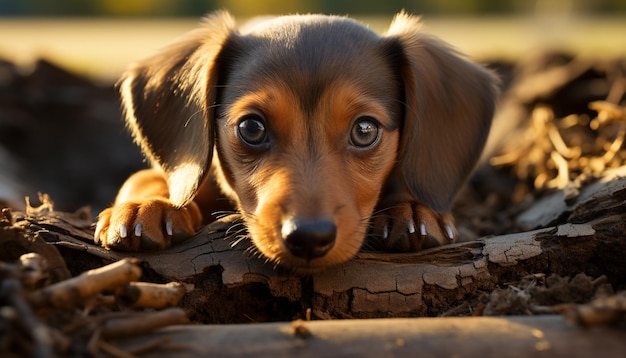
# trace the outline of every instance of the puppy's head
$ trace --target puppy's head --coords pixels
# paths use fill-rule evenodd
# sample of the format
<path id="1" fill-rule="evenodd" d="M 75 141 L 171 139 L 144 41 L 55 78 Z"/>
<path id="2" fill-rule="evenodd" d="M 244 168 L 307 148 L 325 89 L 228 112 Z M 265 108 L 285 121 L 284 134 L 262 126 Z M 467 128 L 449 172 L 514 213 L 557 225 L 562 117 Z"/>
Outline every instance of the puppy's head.
<path id="1" fill-rule="evenodd" d="M 268 22 L 244 34 L 237 33 L 228 15 L 219 14 L 208 18 L 203 28 L 187 35 L 172 47 L 129 71 L 121 85 L 128 121 L 144 151 L 163 168 L 168 178 L 173 201 L 181 206 L 191 200 L 212 159 L 224 191 L 236 200 L 256 248 L 274 262 L 301 271 L 309 271 L 348 261 L 360 249 L 376 204 L 390 176 L 402 178 L 395 185 L 437 208 L 445 207 L 474 163 L 486 136 L 493 107 L 491 80 L 487 73 L 459 57 L 440 43 L 421 35 L 417 19 L 399 14 L 387 36 L 380 36 L 350 19 L 315 15 L 284 17 Z"/>

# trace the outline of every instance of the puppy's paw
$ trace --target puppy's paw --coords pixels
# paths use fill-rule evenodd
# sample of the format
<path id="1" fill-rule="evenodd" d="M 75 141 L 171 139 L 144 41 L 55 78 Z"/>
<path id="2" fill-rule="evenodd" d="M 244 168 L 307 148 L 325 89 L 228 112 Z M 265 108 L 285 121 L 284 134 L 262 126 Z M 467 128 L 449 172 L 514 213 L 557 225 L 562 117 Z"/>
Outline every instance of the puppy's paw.
<path id="1" fill-rule="evenodd" d="M 177 208 L 169 201 L 165 199 L 150 199 L 139 201 L 131 201 L 118 204 L 105 210 L 99 215 L 94 237 L 94 241 L 105 248 L 125 251 L 158 250 L 170 247 L 172 243 L 182 240 L 194 234 L 196 227 L 201 223 L 201 214 L 195 202 L 183 208 Z"/>
<path id="2" fill-rule="evenodd" d="M 452 214 L 439 214 L 432 209 L 418 202 L 404 202 L 387 209 L 375 218 L 374 222 L 373 231 L 376 236 L 387 250 L 396 251 L 417 251 L 428 248 L 456 242 L 455 241 L 458 234 Z"/>

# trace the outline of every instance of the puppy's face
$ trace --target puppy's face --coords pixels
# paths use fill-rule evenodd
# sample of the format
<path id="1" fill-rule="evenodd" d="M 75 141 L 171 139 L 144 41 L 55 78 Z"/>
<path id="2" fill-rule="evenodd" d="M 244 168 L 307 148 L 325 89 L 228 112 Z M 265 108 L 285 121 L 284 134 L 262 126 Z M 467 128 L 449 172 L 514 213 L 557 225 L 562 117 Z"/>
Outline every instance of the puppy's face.
<path id="1" fill-rule="evenodd" d="M 321 24 L 292 23 L 287 21 L 275 23 L 234 41 L 232 54 L 227 56 L 226 73 L 218 103 L 216 154 L 226 188 L 235 197 L 256 247 L 273 262 L 301 271 L 309 271 L 346 261 L 354 256 L 360 248 L 383 185 L 396 161 L 401 113 L 401 85 L 392 59 L 388 57 L 389 45 L 363 27 L 350 22 Z"/>

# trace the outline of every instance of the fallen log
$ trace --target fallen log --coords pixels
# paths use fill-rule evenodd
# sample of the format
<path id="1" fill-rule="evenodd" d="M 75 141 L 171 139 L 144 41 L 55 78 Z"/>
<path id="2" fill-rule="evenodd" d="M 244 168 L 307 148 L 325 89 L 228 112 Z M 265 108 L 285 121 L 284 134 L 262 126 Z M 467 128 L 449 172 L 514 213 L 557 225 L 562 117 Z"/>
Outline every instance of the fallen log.
<path id="1" fill-rule="evenodd" d="M 168 357 L 174 355 L 181 357 L 214 356 L 219 357 L 387 357 L 391 356 L 448 357 L 527 357 L 536 355 L 548 357 L 586 357 L 598 355 L 605 357 L 622 357 L 626 348 L 625 331 L 604 327 L 583 328 L 569 324 L 559 316 L 496 318 L 490 317 L 411 318 L 321 321 L 238 325 L 214 325 L 169 327 L 152 334 L 149 338 L 141 337 L 116 343 L 124 352 L 139 353 L 144 357 Z M 139 347 L 145 347 L 146 341 L 161 343 L 146 350 L 139 351 Z"/>
<path id="2" fill-rule="evenodd" d="M 308 309 L 314 317 L 323 319 L 340 318 L 408 317 L 446 315 L 453 311 L 455 315 L 470 315 L 483 308 L 486 302 L 484 296 L 498 287 L 505 287 L 525 276 L 536 274 L 569 276 L 582 272 L 593 277 L 605 276 L 617 288 L 623 288 L 626 267 L 623 263 L 623 254 L 626 250 L 626 213 L 622 205 L 626 191 L 626 178 L 613 173 L 611 177 L 584 188 L 577 198 L 568 198 L 566 204 L 548 206 L 540 201 L 537 208 L 529 208 L 525 220 L 529 223 L 536 217 L 533 231 L 484 238 L 408 254 L 360 253 L 354 260 L 312 276 L 299 277 L 275 268 L 260 259 L 247 254 L 248 243 L 244 241 L 234 245 L 234 239 L 225 237 L 226 231 L 238 218 L 231 217 L 210 225 L 194 237 L 166 251 L 136 254 L 107 251 L 92 243 L 93 228 L 90 218 L 55 212 L 48 203 L 39 208 L 31 208 L 23 215 L 15 212 L 16 225 L 55 246 L 66 257 L 70 257 L 73 266 L 88 269 L 131 256 L 138 260 L 148 281 L 157 282 L 177 281 L 186 284 L 188 293 L 182 301 L 192 321 L 210 323 L 261 322 L 304 318 Z M 555 211 L 550 220 L 545 221 L 546 213 Z"/>

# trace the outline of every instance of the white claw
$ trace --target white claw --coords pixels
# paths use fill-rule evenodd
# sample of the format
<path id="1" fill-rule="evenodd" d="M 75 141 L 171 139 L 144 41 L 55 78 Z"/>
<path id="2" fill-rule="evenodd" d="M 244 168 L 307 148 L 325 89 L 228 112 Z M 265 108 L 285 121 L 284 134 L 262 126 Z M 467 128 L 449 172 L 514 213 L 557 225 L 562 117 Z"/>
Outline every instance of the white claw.
<path id="1" fill-rule="evenodd" d="M 447 235 L 450 240 L 454 240 L 454 231 L 451 225 L 449 224 L 445 224 L 445 227 Z"/>
<path id="2" fill-rule="evenodd" d="M 416 232 L 414 231 L 416 231 L 414 222 L 411 220 L 409 220 L 408 225 L 407 223 L 409 233 L 412 234 Z"/>
<path id="3" fill-rule="evenodd" d="M 420 235 L 423 236 L 427 236 L 427 234 L 426 225 L 424 223 L 420 223 Z"/>
<path id="4" fill-rule="evenodd" d="M 141 237 L 142 231 L 142 225 L 143 224 L 139 223 L 135 226 L 134 235 L 137 237 Z"/>
<path id="5" fill-rule="evenodd" d="M 121 224 L 120 226 L 119 224 L 119 234 L 121 238 L 126 238 L 128 236 L 127 229 L 125 225 Z"/>
<path id="6" fill-rule="evenodd" d="M 101 221 L 99 221 L 96 227 L 94 232 L 94 236 L 95 240 L 99 240 L 100 233 L 102 229 L 103 225 L 103 222 Z"/>
<path id="7" fill-rule="evenodd" d="M 388 227 L 386 224 L 383 228 L 383 239 L 387 240 L 389 233 Z"/>
<path id="8" fill-rule="evenodd" d="M 173 236 L 173 225 L 172 221 L 168 219 L 166 222 L 166 232 L 168 236 Z"/>

